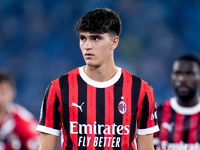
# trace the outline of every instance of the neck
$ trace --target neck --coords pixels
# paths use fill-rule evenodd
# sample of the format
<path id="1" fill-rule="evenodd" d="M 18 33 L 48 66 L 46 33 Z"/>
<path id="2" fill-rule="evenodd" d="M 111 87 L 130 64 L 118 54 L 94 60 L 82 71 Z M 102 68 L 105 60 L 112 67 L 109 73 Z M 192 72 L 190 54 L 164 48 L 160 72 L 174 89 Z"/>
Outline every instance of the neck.
<path id="1" fill-rule="evenodd" d="M 199 102 L 198 98 L 196 95 L 194 98 L 187 101 L 184 101 L 179 98 L 177 98 L 177 101 L 180 106 L 187 107 L 192 107 L 198 104 Z"/>
<path id="2" fill-rule="evenodd" d="M 95 81 L 102 82 L 104 82 L 110 80 L 117 72 L 117 67 L 114 65 L 113 65 L 109 67 L 107 66 L 103 67 L 105 66 L 96 67 L 87 65 L 84 67 L 84 71 L 88 77 Z"/>

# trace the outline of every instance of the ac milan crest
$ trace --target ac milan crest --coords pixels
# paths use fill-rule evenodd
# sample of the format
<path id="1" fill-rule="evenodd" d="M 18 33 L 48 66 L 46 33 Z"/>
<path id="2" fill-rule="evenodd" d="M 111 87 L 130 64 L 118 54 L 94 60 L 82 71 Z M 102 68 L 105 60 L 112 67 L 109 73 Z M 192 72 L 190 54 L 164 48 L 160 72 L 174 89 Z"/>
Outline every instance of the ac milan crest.
<path id="1" fill-rule="evenodd" d="M 127 103 L 123 100 L 121 100 L 118 105 L 118 109 L 121 114 L 125 114 L 127 111 Z"/>

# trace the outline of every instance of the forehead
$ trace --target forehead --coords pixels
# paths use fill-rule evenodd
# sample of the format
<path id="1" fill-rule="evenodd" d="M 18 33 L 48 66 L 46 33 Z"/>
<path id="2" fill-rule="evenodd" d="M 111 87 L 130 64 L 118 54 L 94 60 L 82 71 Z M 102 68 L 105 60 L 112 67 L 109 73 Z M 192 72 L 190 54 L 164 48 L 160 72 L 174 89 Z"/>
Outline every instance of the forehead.
<path id="1" fill-rule="evenodd" d="M 183 60 L 178 60 L 180 61 L 175 61 L 174 65 L 173 66 L 173 71 L 185 71 L 183 72 L 189 71 L 198 72 L 199 70 L 198 64 L 195 62 Z"/>
<path id="2" fill-rule="evenodd" d="M 107 33 L 95 33 L 85 32 L 81 32 L 80 31 L 79 36 L 91 37 L 89 36 L 109 36 L 109 34 Z"/>
<path id="3" fill-rule="evenodd" d="M 0 91 L 4 91 L 9 92 L 12 90 L 14 90 L 14 89 L 10 83 L 6 81 L 2 81 L 4 82 L 0 82 Z"/>

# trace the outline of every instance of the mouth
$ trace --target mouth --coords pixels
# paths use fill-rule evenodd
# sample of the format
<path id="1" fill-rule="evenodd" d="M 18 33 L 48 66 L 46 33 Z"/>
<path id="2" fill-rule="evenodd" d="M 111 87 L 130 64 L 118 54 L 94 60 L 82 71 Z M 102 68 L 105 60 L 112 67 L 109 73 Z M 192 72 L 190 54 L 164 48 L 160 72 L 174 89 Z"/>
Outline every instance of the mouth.
<path id="1" fill-rule="evenodd" d="M 90 53 L 86 53 L 85 56 L 86 58 L 90 58 L 94 56 L 94 55 Z"/>
<path id="2" fill-rule="evenodd" d="M 189 90 L 189 88 L 185 86 L 180 86 L 178 89 L 179 92 L 188 92 Z"/>

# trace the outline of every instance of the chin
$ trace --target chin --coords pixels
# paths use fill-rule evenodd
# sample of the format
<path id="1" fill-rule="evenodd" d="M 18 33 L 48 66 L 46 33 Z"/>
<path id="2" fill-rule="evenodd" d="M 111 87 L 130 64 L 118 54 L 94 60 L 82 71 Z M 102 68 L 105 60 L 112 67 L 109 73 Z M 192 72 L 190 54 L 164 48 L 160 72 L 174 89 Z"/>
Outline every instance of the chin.
<path id="1" fill-rule="evenodd" d="M 90 61 L 86 61 L 86 65 L 90 67 L 96 67 L 94 68 L 101 66 L 97 64 Z"/>
<path id="2" fill-rule="evenodd" d="M 188 102 L 195 96 L 189 95 L 179 95 L 178 97 L 184 102 Z"/>

